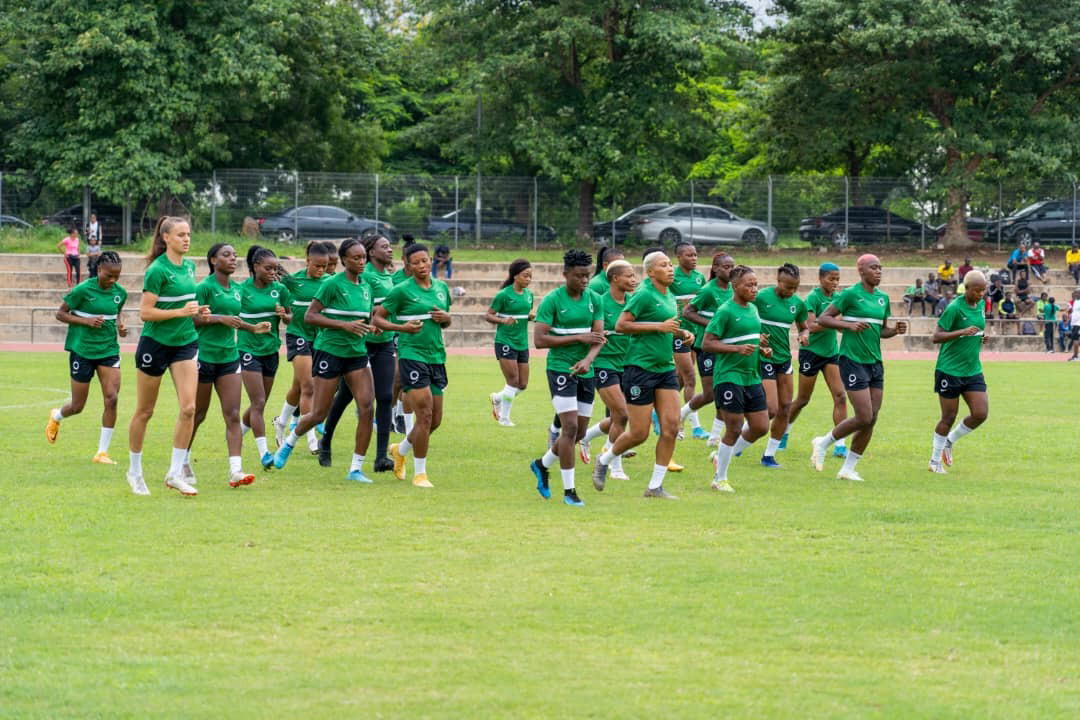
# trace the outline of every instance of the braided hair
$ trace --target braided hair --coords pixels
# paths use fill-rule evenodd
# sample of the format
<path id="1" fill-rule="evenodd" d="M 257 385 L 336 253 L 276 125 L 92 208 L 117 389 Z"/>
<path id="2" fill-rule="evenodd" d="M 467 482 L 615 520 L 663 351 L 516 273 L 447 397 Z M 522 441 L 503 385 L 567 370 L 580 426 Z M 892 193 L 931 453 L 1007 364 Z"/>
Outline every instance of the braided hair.
<path id="1" fill-rule="evenodd" d="M 575 249 L 570 249 L 563 255 L 564 267 L 564 271 L 569 270 L 575 267 L 586 267 L 592 264 L 592 256 L 588 253 Z"/>
<path id="2" fill-rule="evenodd" d="M 337 253 L 340 258 L 344 259 L 348 251 L 353 247 L 358 245 L 364 248 L 365 244 L 359 237 L 350 237 L 345 239 L 337 249 Z M 366 252 L 366 246 L 365 248 L 365 254 Z"/>
<path id="3" fill-rule="evenodd" d="M 98 261 L 99 265 L 104 264 L 120 266 L 122 265 L 122 261 L 120 255 L 113 251 L 105 251 L 100 254 Z"/>
<path id="4" fill-rule="evenodd" d="M 500 289 L 505 288 L 513 284 L 515 277 L 522 272 L 532 267 L 530 262 L 526 259 L 522 258 L 518 258 L 511 262 L 508 269 L 508 277 L 504 280 L 500 286 Z"/>
<path id="5" fill-rule="evenodd" d="M 799 267 L 791 263 L 784 263 L 777 269 L 777 275 L 787 275 L 797 280 L 800 279 L 800 271 Z"/>
<path id="6" fill-rule="evenodd" d="M 270 249 L 257 245 L 252 245 L 249 249 L 246 256 L 246 263 L 250 274 L 253 278 L 255 274 L 255 266 L 270 258 L 276 258 L 276 254 Z"/>
<path id="7" fill-rule="evenodd" d="M 739 279 L 748 274 L 753 274 L 754 272 L 751 267 L 744 265 L 736 265 L 729 273 L 729 280 L 732 285 L 738 282 Z"/>
<path id="8" fill-rule="evenodd" d="M 305 254 L 307 256 L 315 255 L 320 256 L 326 256 L 330 253 L 328 253 L 324 243 L 320 241 L 310 241 L 306 247 Z"/>

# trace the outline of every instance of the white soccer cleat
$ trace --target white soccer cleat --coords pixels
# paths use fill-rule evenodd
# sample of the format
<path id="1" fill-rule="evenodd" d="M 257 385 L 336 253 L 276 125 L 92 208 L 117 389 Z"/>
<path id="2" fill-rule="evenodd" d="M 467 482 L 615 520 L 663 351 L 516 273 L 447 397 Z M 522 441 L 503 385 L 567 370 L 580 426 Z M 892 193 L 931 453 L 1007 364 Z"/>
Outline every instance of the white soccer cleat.
<path id="1" fill-rule="evenodd" d="M 842 468 L 837 475 L 837 479 L 850 481 L 853 482 L 864 482 L 864 480 L 854 469 L 846 470 Z"/>
<path id="2" fill-rule="evenodd" d="M 314 455 L 319 453 L 320 447 L 319 440 L 317 435 L 312 434 L 307 437 L 307 442 L 310 453 Z"/>
<path id="3" fill-rule="evenodd" d="M 127 475 L 127 480 L 131 489 L 134 494 L 148 496 L 150 492 L 143 478 L 142 474 L 133 474 L 129 472 Z"/>
<path id="4" fill-rule="evenodd" d="M 185 496 L 194 496 L 198 494 L 196 489 L 187 483 L 182 479 L 167 475 L 165 478 L 165 487 L 176 490 Z"/>
<path id="5" fill-rule="evenodd" d="M 516 427 L 515 423 L 514 423 L 508 418 L 500 418 L 498 421 L 499 425 L 505 427 Z"/>
<path id="6" fill-rule="evenodd" d="M 285 427 L 280 421 L 280 417 L 275 417 L 272 422 L 277 447 L 280 447 L 284 444 L 286 436 Z"/>
<path id="7" fill-rule="evenodd" d="M 933 473 L 940 474 L 947 474 L 947 472 L 943 467 L 942 463 L 938 462 L 930 461 L 928 466 L 928 470 Z"/>
<path id="8" fill-rule="evenodd" d="M 500 418 L 501 397 L 500 393 L 491 393 L 489 397 L 492 407 L 492 415 L 494 420 L 498 422 Z"/>
<path id="9" fill-rule="evenodd" d="M 944 466 L 952 466 L 953 462 L 952 453 L 953 442 L 947 440 L 945 445 L 942 450 L 942 456 L 941 461 Z"/>
<path id="10" fill-rule="evenodd" d="M 627 481 L 630 479 L 624 470 L 616 470 L 612 469 L 609 474 L 609 477 L 614 480 Z"/>
<path id="11" fill-rule="evenodd" d="M 810 460 L 812 465 L 816 471 L 821 472 L 824 468 L 825 457 L 828 447 L 823 436 L 813 438 L 812 443 L 812 450 Z"/>
<path id="12" fill-rule="evenodd" d="M 182 472 L 182 479 L 186 482 L 191 485 L 197 485 L 197 479 L 190 465 L 185 463 Z"/>
<path id="13" fill-rule="evenodd" d="M 730 485 L 727 479 L 717 479 L 712 482 L 710 486 L 712 490 L 719 492 L 734 493 L 735 489 Z"/>
<path id="14" fill-rule="evenodd" d="M 718 451 L 714 451 L 709 454 L 709 460 L 712 465 L 714 469 L 714 474 L 718 469 Z"/>

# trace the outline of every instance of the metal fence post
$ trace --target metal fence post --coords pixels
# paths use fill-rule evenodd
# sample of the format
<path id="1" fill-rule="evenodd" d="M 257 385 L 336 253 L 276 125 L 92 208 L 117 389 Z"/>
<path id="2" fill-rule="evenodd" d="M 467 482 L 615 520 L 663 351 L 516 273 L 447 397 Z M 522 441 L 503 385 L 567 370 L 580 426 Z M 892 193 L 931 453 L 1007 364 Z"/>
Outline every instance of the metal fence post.
<path id="1" fill-rule="evenodd" d="M 689 180 L 690 186 L 690 207 L 691 211 L 690 216 L 690 236 L 689 240 L 692 242 L 694 238 L 694 224 L 695 188 L 693 179 Z"/>
<path id="2" fill-rule="evenodd" d="M 476 181 L 477 185 L 476 189 L 474 237 L 477 247 L 480 247 L 482 220 L 481 221 L 482 206 L 482 200 L 481 189 L 482 185 L 480 172 L 478 167 Z"/>
<path id="3" fill-rule="evenodd" d="M 538 180 L 536 176 L 533 177 L 533 226 L 532 230 L 533 238 L 533 243 L 534 251 L 538 246 Z"/>
<path id="4" fill-rule="evenodd" d="M 771 228 L 773 225 L 773 177 L 771 174 L 767 176 L 767 225 Z"/>
<path id="5" fill-rule="evenodd" d="M 1073 192 L 1071 214 L 1071 242 L 1075 244 L 1076 240 L 1077 220 L 1076 216 L 1077 212 L 1077 183 L 1075 177 L 1072 181 L 1072 188 Z"/>
<path id="6" fill-rule="evenodd" d="M 455 185 L 454 222 L 454 246 L 457 250 L 459 241 L 459 231 L 460 191 L 459 176 L 455 174 Z"/>
<path id="7" fill-rule="evenodd" d="M 294 222 L 294 230 L 293 241 L 294 243 L 299 241 L 298 225 L 299 209 L 299 174 L 297 170 L 294 170 L 294 208 L 293 212 Z"/>
<path id="8" fill-rule="evenodd" d="M 0 215 L 4 214 L 3 213 L 3 173 L 4 172 L 0 171 Z"/>
<path id="9" fill-rule="evenodd" d="M 850 190 L 850 178 L 844 175 L 845 193 L 844 216 L 844 234 L 845 246 L 850 242 L 849 225 Z"/>
<path id="10" fill-rule="evenodd" d="M 211 193 L 211 232 L 212 234 L 216 233 L 216 205 L 217 207 L 216 198 L 217 192 L 216 169 L 212 170 Z"/>
<path id="11" fill-rule="evenodd" d="M 374 219 L 377 224 L 379 221 L 380 198 L 379 196 L 380 188 L 380 176 L 376 172 L 375 177 L 374 209 Z"/>
<path id="12" fill-rule="evenodd" d="M 616 231 L 616 200 L 613 192 L 612 199 L 612 205 L 611 238 L 610 247 L 615 247 L 617 242 Z"/>
<path id="13" fill-rule="evenodd" d="M 996 231 L 997 231 L 997 251 L 1000 252 L 1002 248 L 1002 227 L 1004 215 L 1003 212 L 1003 186 L 1001 181 L 999 179 L 998 186 L 999 191 L 998 196 L 998 219 Z"/>

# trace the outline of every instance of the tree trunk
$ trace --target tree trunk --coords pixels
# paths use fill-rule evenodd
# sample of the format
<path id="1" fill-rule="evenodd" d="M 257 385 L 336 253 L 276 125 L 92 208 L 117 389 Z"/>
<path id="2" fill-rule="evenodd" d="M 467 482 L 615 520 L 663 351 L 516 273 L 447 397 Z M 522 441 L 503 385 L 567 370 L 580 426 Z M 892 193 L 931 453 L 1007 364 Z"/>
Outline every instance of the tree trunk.
<path id="1" fill-rule="evenodd" d="M 965 188 L 953 187 L 948 190 L 948 204 L 950 212 L 946 225 L 943 244 L 947 248 L 965 248 L 973 244 L 968 234 L 966 219 L 966 211 L 968 196 Z"/>
<path id="2" fill-rule="evenodd" d="M 580 181 L 579 186 L 579 214 L 578 237 L 583 239 L 587 238 L 591 238 L 593 228 L 595 184 L 595 180 L 591 179 L 585 179 Z"/>

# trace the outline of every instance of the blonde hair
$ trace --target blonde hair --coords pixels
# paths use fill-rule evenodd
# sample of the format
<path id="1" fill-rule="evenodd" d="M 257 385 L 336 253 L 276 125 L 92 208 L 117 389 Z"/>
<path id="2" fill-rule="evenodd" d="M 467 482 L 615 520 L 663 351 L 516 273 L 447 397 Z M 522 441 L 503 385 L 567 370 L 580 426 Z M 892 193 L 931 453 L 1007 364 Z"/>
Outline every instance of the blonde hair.
<path id="1" fill-rule="evenodd" d="M 643 260 L 643 267 L 646 274 L 647 274 L 654 264 L 662 258 L 665 259 L 669 259 L 665 253 L 661 251 L 656 251 L 648 254 Z"/>

